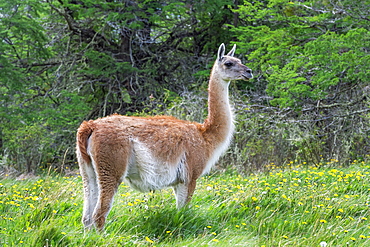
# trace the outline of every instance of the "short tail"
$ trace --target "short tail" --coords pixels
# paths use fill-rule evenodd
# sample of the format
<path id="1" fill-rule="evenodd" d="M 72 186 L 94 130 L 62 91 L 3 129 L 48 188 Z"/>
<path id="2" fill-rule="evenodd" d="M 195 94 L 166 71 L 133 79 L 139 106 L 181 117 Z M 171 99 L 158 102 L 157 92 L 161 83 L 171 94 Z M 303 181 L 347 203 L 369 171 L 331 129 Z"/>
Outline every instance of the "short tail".
<path id="1" fill-rule="evenodd" d="M 93 131 L 93 126 L 92 121 L 84 121 L 80 126 L 78 129 L 77 134 L 77 156 L 80 156 L 85 162 L 90 163 L 91 163 L 91 159 L 87 151 L 88 142 L 88 138 L 92 135 Z"/>

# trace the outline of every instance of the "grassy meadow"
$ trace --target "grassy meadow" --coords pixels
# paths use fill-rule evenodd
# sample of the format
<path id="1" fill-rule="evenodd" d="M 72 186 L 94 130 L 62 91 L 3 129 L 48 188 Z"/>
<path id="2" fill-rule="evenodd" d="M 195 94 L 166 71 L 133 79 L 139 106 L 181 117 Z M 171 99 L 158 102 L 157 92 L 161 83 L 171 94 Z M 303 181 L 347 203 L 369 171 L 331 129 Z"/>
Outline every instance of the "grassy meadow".
<path id="1" fill-rule="evenodd" d="M 23 179 L 4 177 L 0 180 L 0 246 L 261 246 L 370 246 L 370 163 L 355 161 L 349 166 L 341 167 L 335 159 L 331 161 L 312 167 L 296 162 L 292 162 L 282 169 L 271 164 L 269 171 L 245 176 L 238 175 L 232 171 L 222 172 L 218 171 L 200 179 L 190 207 L 179 211 L 175 207 L 175 200 L 171 189 L 145 194 L 136 192 L 122 184 L 118 192 L 104 232 L 100 233 L 94 231 L 84 232 L 80 219 L 83 205 L 81 178 L 77 175 L 65 177 L 59 176 L 45 176 Z"/>

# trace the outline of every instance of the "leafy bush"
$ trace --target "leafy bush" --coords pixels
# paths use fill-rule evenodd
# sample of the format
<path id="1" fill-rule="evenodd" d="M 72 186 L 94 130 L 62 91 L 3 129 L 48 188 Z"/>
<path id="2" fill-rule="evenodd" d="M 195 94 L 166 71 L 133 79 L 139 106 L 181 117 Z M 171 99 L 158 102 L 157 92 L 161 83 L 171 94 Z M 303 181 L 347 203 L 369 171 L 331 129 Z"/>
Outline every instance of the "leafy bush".
<path id="1" fill-rule="evenodd" d="M 252 157 L 259 166 L 273 162 L 279 162 L 299 157 L 318 164 L 321 159 L 341 159 L 344 163 L 357 157 L 364 157 L 370 150 L 368 114 L 369 110 L 368 86 L 370 59 L 368 20 L 362 16 L 369 13 L 368 9 L 364 10 L 360 3 L 347 0 L 342 2 L 332 1 L 289 1 L 270 0 L 264 1 L 246 2 L 236 10 L 244 24 L 232 28 L 238 41 L 239 49 L 248 55 L 249 65 L 255 73 L 254 85 L 245 93 L 251 103 L 240 105 L 251 110 L 241 112 L 242 120 L 236 141 L 237 153 L 234 158 L 243 153 L 245 162 Z M 242 137 L 243 133 L 250 133 Z M 249 125 L 250 129 L 244 126 Z"/>
<path id="2" fill-rule="evenodd" d="M 74 148 L 75 132 L 81 121 L 88 112 L 88 108 L 77 94 L 62 91 L 58 97 L 53 100 L 46 98 L 43 102 L 39 102 L 38 112 L 28 111 L 28 107 L 21 109 L 16 109 L 8 108 L 7 111 L 9 115 L 3 123 L 3 129 L 1 133 L 1 138 L 3 142 L 2 148 L 4 149 L 3 155 L 7 157 L 7 161 L 1 166 L 5 169 L 15 168 L 17 172 L 31 172 L 40 171 L 44 168 L 49 168 L 52 162 L 57 162 L 57 166 L 62 166 L 67 163 L 69 166 L 75 163 L 74 158 Z"/>
<path id="3" fill-rule="evenodd" d="M 239 172 L 246 173 L 262 169 L 268 168 L 273 164 L 277 166 L 289 165 L 289 161 L 296 160 L 312 165 L 318 165 L 324 160 L 336 159 L 346 164 L 355 159 L 364 159 L 370 151 L 370 141 L 368 132 L 370 125 L 367 117 L 355 114 L 316 121 L 312 113 L 298 114 L 290 109 L 283 109 L 255 104 L 258 99 L 251 99 L 248 103 L 247 94 L 242 95 L 237 91 L 230 97 L 235 105 L 234 109 L 236 116 L 235 124 L 236 128 L 232 144 L 218 164 L 219 168 L 226 168 L 230 166 L 237 168 Z M 201 122 L 206 118 L 206 106 L 207 98 L 205 92 L 200 94 L 190 93 L 186 94 L 175 102 L 163 114 L 173 115 L 182 119 Z M 349 128 L 355 121 L 357 124 L 356 128 Z"/>

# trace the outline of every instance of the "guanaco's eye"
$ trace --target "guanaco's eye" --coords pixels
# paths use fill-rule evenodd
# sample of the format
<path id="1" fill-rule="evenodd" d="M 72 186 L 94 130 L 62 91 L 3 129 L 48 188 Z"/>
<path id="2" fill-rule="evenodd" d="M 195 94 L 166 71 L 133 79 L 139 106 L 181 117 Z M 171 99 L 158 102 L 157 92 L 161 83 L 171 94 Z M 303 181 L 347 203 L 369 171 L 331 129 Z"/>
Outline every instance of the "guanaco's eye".
<path id="1" fill-rule="evenodd" d="M 230 67 L 234 65 L 232 62 L 227 62 L 226 61 L 225 66 Z"/>

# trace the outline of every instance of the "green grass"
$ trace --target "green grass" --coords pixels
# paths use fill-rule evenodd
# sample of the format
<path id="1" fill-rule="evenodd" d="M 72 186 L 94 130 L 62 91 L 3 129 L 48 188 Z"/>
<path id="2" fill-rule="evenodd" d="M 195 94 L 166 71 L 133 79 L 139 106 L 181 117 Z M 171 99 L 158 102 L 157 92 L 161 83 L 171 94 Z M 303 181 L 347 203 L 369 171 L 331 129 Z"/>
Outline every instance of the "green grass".
<path id="1" fill-rule="evenodd" d="M 370 246 L 370 204 L 369 200 L 370 188 L 370 165 L 364 162 L 354 162 L 351 166 L 338 168 L 337 161 L 332 161 L 320 167 L 310 167 L 292 162 L 288 168 L 282 169 L 272 166 L 269 173 L 259 173 L 244 177 L 230 172 L 223 174 L 219 172 L 200 179 L 190 207 L 179 211 L 175 210 L 175 201 L 170 189 L 148 194 L 140 194 L 121 184 L 103 234 L 95 231 L 84 232 L 80 221 L 82 209 L 82 182 L 79 176 L 64 177 L 48 176 L 22 180 L 16 180 L 12 178 L 4 178 L 0 180 L 0 245 L 5 246 L 209 246 L 319 246 L 325 242 L 329 246 Z"/>

